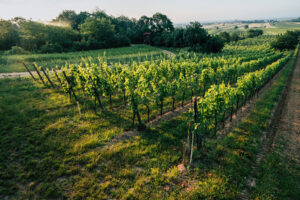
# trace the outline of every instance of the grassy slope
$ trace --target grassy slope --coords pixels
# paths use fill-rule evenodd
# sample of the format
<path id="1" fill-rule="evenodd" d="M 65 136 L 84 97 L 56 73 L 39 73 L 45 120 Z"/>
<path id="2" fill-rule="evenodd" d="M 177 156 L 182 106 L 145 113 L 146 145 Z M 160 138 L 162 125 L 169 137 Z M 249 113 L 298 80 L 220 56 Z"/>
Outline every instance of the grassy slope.
<path id="1" fill-rule="evenodd" d="M 246 177 L 251 169 L 251 165 L 259 148 L 258 140 L 265 129 L 275 101 L 277 101 L 291 66 L 283 72 L 279 79 L 257 104 L 252 113 L 231 133 L 222 139 L 210 139 L 206 141 L 206 146 L 202 152 L 195 152 L 195 167 L 188 170 L 187 174 L 180 174 L 175 166 L 182 162 L 182 143 L 186 137 L 188 115 L 186 114 L 163 123 L 159 127 L 144 131 L 141 135 L 119 143 L 107 149 L 101 147 L 114 136 L 123 132 L 124 127 L 120 127 L 120 123 L 129 124 L 123 117 L 119 117 L 113 113 L 109 115 L 96 115 L 90 111 L 80 117 L 76 108 L 69 103 L 65 95 L 55 93 L 50 90 L 40 88 L 27 79 L 5 80 L 0 80 L 0 130 L 1 134 L 0 149 L 0 197 L 7 196 L 25 198 L 55 198 L 63 196 L 75 199 L 80 199 L 89 197 L 99 199 L 115 198 L 144 199 L 170 198 L 193 199 L 235 199 L 239 193 Z"/>
<path id="2" fill-rule="evenodd" d="M 161 50 L 147 45 L 133 45 L 135 46 L 128 47 L 116 48 L 99 50 L 76 52 L 64 53 L 42 54 L 17 55 L 1 56 L 0 54 L 0 73 L 15 72 L 22 72 L 26 70 L 22 64 L 23 60 L 28 63 L 37 62 L 37 64 L 42 66 L 51 68 L 57 65 L 59 66 L 63 65 L 67 62 L 74 63 L 80 63 L 82 57 L 91 57 L 96 60 L 99 56 L 103 57 L 104 54 L 109 63 L 112 62 L 128 62 L 132 60 L 143 59 L 149 58 L 152 56 L 157 56 L 162 55 Z M 33 70 L 32 66 L 30 64 L 29 67 Z"/>

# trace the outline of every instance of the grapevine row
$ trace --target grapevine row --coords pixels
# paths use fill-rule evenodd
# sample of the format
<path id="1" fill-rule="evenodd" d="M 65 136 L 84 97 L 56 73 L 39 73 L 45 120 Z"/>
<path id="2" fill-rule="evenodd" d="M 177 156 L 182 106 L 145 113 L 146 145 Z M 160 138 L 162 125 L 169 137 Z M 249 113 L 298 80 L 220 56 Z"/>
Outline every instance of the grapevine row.
<path id="1" fill-rule="evenodd" d="M 200 97 L 196 99 L 193 99 L 197 102 L 196 109 L 196 114 L 194 110 L 193 118 L 191 118 L 192 129 L 192 133 L 196 135 L 197 140 L 197 144 L 198 150 L 202 145 L 202 139 L 210 135 L 214 135 L 216 132 L 219 124 L 222 124 L 223 128 L 224 126 L 225 117 L 230 116 L 232 120 L 233 113 L 238 110 L 240 106 L 245 104 L 247 100 L 248 100 L 253 96 L 287 63 L 292 54 L 290 54 L 269 65 L 263 69 L 248 73 L 238 78 L 237 82 L 234 87 L 222 83 L 218 85 L 212 85 L 207 92 L 204 97 Z"/>

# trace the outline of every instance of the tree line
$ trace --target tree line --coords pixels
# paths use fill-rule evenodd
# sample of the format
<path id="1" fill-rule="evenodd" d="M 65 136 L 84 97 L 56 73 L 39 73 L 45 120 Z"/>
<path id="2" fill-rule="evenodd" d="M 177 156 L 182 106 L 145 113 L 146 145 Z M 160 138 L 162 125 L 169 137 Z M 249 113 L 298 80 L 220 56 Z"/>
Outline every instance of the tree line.
<path id="1" fill-rule="evenodd" d="M 300 41 L 300 31 L 298 30 L 296 31 L 287 31 L 286 33 L 279 35 L 276 39 L 276 40 L 271 43 L 271 47 L 282 51 L 283 50 L 288 50 L 295 49 L 297 45 Z"/>
<path id="2" fill-rule="evenodd" d="M 223 41 L 227 43 L 231 42 L 235 42 L 243 39 L 250 38 L 259 37 L 257 36 L 263 35 L 263 30 L 257 29 L 250 29 L 245 32 L 240 32 L 236 31 L 229 33 L 225 31 L 218 34 L 218 35 Z M 245 26 L 245 29 L 248 29 L 248 27 L 246 28 Z"/>
<path id="3" fill-rule="evenodd" d="M 192 22 L 184 28 L 175 28 L 172 21 L 165 15 L 158 12 L 151 17 L 143 16 L 138 19 L 133 19 L 123 16 L 117 17 L 111 16 L 100 10 L 96 10 L 92 13 L 86 12 L 77 13 L 71 10 L 65 10 L 52 20 L 52 24 L 46 24 L 37 22 L 19 17 L 9 20 L 0 20 L 0 51 L 12 49 L 18 51 L 26 50 L 32 52 L 44 53 L 63 52 L 85 50 L 120 47 L 132 44 L 146 43 L 157 46 L 176 47 L 186 47 L 193 51 L 204 52 L 218 52 L 223 48 L 224 42 L 220 37 L 209 35 L 199 22 Z"/>

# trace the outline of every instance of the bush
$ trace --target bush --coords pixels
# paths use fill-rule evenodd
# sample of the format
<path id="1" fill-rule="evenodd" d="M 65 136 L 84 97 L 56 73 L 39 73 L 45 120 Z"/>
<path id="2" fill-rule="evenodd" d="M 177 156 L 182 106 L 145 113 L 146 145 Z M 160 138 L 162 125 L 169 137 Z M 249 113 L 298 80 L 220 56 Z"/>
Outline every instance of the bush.
<path id="1" fill-rule="evenodd" d="M 294 49 L 296 47 L 300 40 L 299 39 L 300 35 L 300 31 L 287 31 L 285 34 L 279 35 L 275 41 L 271 43 L 271 47 L 276 49 L 281 50 L 281 51 L 286 49 L 287 50 Z"/>
<path id="2" fill-rule="evenodd" d="M 114 40 L 112 46 L 115 47 L 121 47 L 130 46 L 131 41 L 130 40 L 127 36 L 119 34 L 117 34 L 114 36 Z"/>
<path id="3" fill-rule="evenodd" d="M 85 38 L 86 38 L 91 49 L 108 48 L 113 46 L 115 35 L 115 28 L 111 21 L 111 20 L 104 18 L 99 19 L 97 18 L 87 18 L 84 23 L 79 26 L 80 32 L 83 36 Z"/>
<path id="4" fill-rule="evenodd" d="M 21 47 L 17 46 L 13 46 L 11 49 L 4 52 L 5 55 L 16 55 L 29 54 L 30 52 L 25 50 Z"/>
<path id="5" fill-rule="evenodd" d="M 61 45 L 57 43 L 52 44 L 50 43 L 51 44 L 46 44 L 41 47 L 40 50 L 41 53 L 53 53 L 57 52 L 59 53 L 63 52 L 63 49 Z"/>
<path id="6" fill-rule="evenodd" d="M 9 49 L 17 44 L 19 40 L 19 33 L 18 29 L 16 25 L 9 21 L 3 20 L 0 19 L 0 50 L 9 50 Z"/>
<path id="7" fill-rule="evenodd" d="M 248 38 L 252 38 L 257 37 L 263 34 L 263 31 L 261 30 L 255 29 L 251 29 L 246 32 L 246 37 Z"/>
<path id="8" fill-rule="evenodd" d="M 199 22 L 192 22 L 185 28 L 177 28 L 170 32 L 165 31 L 160 34 L 157 34 L 154 36 L 152 41 L 154 45 L 159 46 L 183 48 L 187 47 L 189 51 L 208 53 L 215 53 L 220 51 L 224 46 L 224 41 L 218 36 L 213 36 L 209 35 Z"/>
<path id="9" fill-rule="evenodd" d="M 205 48 L 205 52 L 211 52 L 216 53 L 221 51 L 224 46 L 225 43 L 224 42 L 220 37 L 216 36 L 213 36 L 209 38 L 206 43 Z"/>

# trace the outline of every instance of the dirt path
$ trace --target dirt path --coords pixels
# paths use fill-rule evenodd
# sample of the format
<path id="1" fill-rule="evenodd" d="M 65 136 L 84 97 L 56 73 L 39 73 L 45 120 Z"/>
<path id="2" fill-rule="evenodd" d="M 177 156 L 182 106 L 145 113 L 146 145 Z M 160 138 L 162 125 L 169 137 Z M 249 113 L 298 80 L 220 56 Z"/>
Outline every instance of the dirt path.
<path id="1" fill-rule="evenodd" d="M 295 159 L 300 167 L 300 55 L 299 53 L 297 59 L 295 68 L 288 91 L 287 98 L 283 107 L 283 112 L 280 119 L 278 124 L 276 126 L 276 137 L 275 139 L 282 136 L 288 141 L 284 149 L 289 156 L 295 158 Z"/>
<path id="2" fill-rule="evenodd" d="M 16 78 L 27 77 L 31 75 L 27 72 L 13 72 L 11 73 L 0 73 L 0 79 L 7 78 Z M 32 71 L 31 73 L 34 75 L 36 75 L 36 72 Z"/>
<path id="3" fill-rule="evenodd" d="M 294 69 L 288 79 L 286 87 L 284 89 L 279 101 L 277 102 L 273 111 L 269 124 L 268 131 L 264 135 L 259 153 L 253 166 L 252 167 L 252 171 L 246 181 L 246 185 L 243 191 L 242 191 L 239 199 L 249 199 L 249 194 L 250 188 L 255 187 L 256 183 L 254 176 L 257 170 L 257 168 L 266 157 L 272 150 L 272 146 L 276 143 L 278 137 L 284 137 L 288 141 L 285 149 L 289 155 L 297 160 L 299 167 L 300 165 L 300 54 L 298 54 L 296 62 Z"/>
<path id="4" fill-rule="evenodd" d="M 167 50 L 164 50 L 162 49 L 163 52 L 168 55 L 172 57 L 175 56 L 177 55 L 172 52 Z"/>

